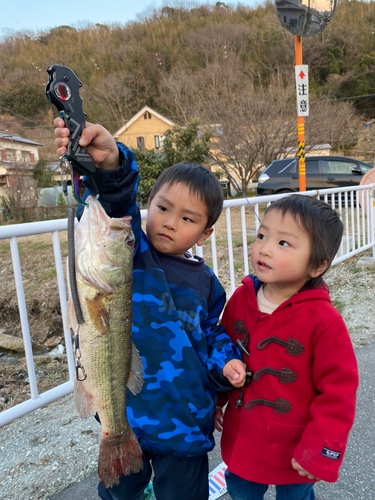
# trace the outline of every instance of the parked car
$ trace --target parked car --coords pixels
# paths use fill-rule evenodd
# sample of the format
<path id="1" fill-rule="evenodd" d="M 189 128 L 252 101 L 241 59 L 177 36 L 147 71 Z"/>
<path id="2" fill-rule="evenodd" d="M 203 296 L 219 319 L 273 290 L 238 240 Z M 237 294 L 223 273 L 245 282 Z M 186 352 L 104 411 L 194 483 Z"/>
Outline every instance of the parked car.
<path id="1" fill-rule="evenodd" d="M 374 166 L 358 160 L 341 156 L 307 156 L 305 159 L 306 173 L 306 190 L 336 188 L 359 185 L 362 178 L 365 173 Z M 299 191 L 298 164 L 298 158 L 283 158 L 285 159 L 275 160 L 263 171 L 258 180 L 257 195 L 267 195 Z"/>

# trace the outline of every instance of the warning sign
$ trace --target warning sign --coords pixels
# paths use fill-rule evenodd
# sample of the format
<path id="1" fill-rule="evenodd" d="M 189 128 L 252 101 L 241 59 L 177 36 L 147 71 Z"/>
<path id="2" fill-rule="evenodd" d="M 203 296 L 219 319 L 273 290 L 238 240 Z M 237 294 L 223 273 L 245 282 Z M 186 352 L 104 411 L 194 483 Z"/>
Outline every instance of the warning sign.
<path id="1" fill-rule="evenodd" d="M 309 115 L 308 87 L 308 65 L 296 65 L 295 68 L 296 88 L 297 96 L 297 115 L 303 117 Z"/>

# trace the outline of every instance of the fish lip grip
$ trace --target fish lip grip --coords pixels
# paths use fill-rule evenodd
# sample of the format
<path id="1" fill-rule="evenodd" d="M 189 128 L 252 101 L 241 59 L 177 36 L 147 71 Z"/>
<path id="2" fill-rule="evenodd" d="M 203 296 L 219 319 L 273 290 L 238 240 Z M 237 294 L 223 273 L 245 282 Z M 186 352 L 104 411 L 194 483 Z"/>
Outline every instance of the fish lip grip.
<path id="1" fill-rule="evenodd" d="M 76 190 L 79 180 L 79 175 L 74 175 L 74 170 L 82 175 L 91 177 L 95 188 L 99 196 L 100 193 L 100 182 L 98 174 L 93 158 L 87 153 L 86 148 L 79 145 L 79 141 L 84 128 L 86 115 L 82 109 L 82 100 L 79 94 L 79 88 L 82 87 L 82 83 L 72 70 L 68 67 L 54 64 L 47 68 L 49 79 L 45 89 L 47 99 L 58 109 L 61 118 L 65 121 L 66 127 L 70 130 L 69 143 L 65 157 L 71 163 L 73 170 L 72 174 L 74 183 L 75 193 L 77 200 L 82 203 Z"/>

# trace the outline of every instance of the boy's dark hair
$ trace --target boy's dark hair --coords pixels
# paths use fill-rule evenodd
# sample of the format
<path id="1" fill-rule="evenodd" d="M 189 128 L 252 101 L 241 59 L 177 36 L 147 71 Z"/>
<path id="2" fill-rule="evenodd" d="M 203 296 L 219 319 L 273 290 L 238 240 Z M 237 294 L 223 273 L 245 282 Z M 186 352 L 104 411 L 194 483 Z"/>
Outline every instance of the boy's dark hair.
<path id="1" fill-rule="evenodd" d="M 343 224 L 337 212 L 324 202 L 320 200 L 307 196 L 299 195 L 292 195 L 278 200 L 268 207 L 265 214 L 275 210 L 280 211 L 282 215 L 288 214 L 292 216 L 295 220 L 309 235 L 311 243 L 311 254 L 309 263 L 312 268 L 316 269 L 328 259 L 329 264 L 327 270 L 331 264 L 340 246 L 343 233 Z M 317 285 L 321 282 L 324 272 L 319 276 L 311 279 L 309 283 L 313 286 Z"/>
<path id="2" fill-rule="evenodd" d="M 189 188 L 191 194 L 200 198 L 206 205 L 208 221 L 205 229 L 211 228 L 215 223 L 222 212 L 223 202 L 223 193 L 219 182 L 215 175 L 201 164 L 188 162 L 180 162 L 164 170 L 157 179 L 151 191 L 149 198 L 150 203 L 155 195 L 164 185 L 171 186 L 179 183 L 183 184 Z"/>

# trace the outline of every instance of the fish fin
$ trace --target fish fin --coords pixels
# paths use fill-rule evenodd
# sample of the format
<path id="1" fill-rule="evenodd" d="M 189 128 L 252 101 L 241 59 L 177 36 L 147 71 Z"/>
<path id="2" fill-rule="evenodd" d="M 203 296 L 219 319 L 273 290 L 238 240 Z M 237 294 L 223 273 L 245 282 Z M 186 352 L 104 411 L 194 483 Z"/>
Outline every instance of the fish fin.
<path id="1" fill-rule="evenodd" d="M 75 408 L 78 414 L 83 418 L 87 418 L 87 417 L 95 415 L 97 411 L 97 406 L 94 399 L 91 395 L 86 389 L 84 383 L 76 379 L 74 382 L 74 402 Z"/>
<path id="2" fill-rule="evenodd" d="M 98 474 L 101 481 L 105 488 L 110 488 L 115 484 L 119 484 L 120 475 L 128 475 L 132 473 L 136 473 L 143 469 L 142 453 L 137 439 L 132 429 L 129 427 L 125 436 L 110 436 L 103 434 L 102 440 L 100 446 L 98 466 Z"/>
<path id="3" fill-rule="evenodd" d="M 132 344 L 132 356 L 130 372 L 128 381 L 127 386 L 131 392 L 135 395 L 141 391 L 143 384 L 143 363 L 138 351 L 133 342 Z"/>

